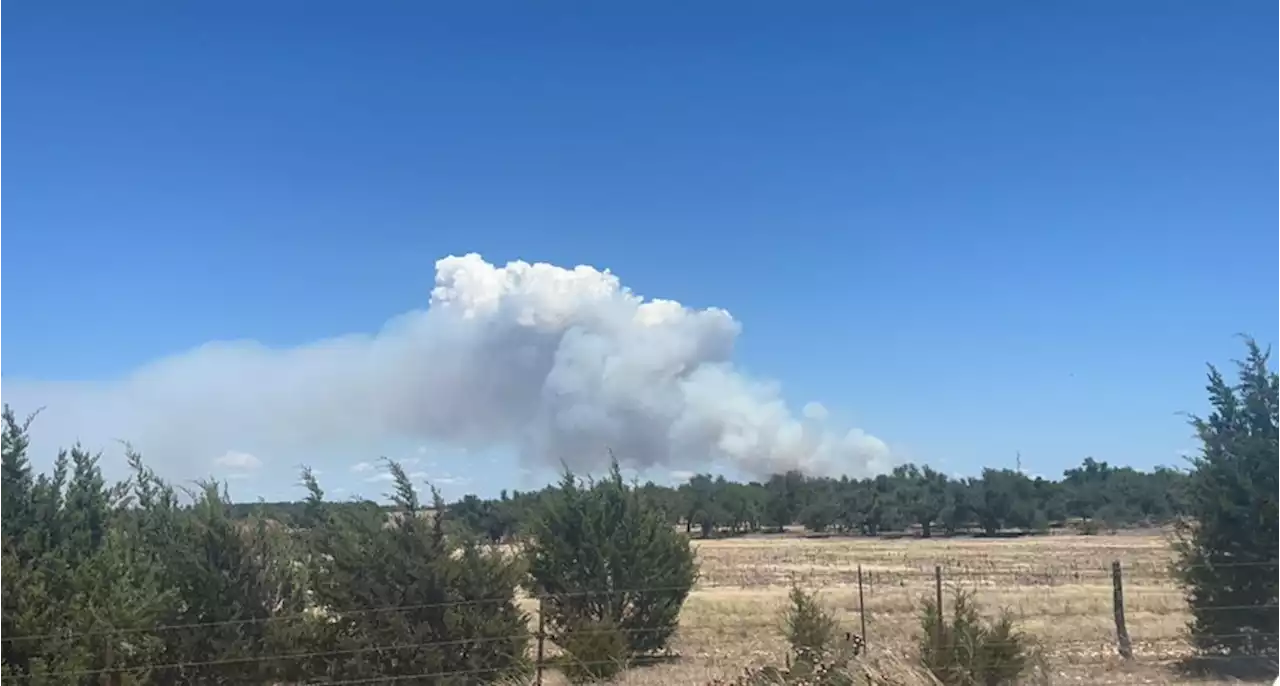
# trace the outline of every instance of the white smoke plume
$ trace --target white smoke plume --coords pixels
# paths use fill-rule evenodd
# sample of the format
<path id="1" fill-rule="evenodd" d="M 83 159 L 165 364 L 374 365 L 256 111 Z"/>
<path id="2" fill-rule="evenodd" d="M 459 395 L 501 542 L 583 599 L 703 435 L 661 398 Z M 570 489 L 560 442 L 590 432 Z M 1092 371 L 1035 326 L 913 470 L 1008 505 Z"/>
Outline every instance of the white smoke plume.
<path id="1" fill-rule="evenodd" d="M 740 326 L 724 309 L 689 309 L 672 300 L 643 300 L 606 270 L 513 262 L 499 268 L 470 253 L 439 259 L 429 307 L 394 318 L 376 335 L 349 335 L 290 349 L 270 349 L 254 342 L 216 342 L 146 365 L 125 378 L 102 384 L 4 382 L 4 399 L 22 413 L 44 405 L 34 433 L 66 446 L 78 439 L 93 449 L 110 448 L 111 439 L 127 439 L 163 472 L 202 473 L 212 463 L 253 468 L 277 455 L 301 456 L 342 445 L 355 451 L 394 438 L 418 439 L 464 448 L 510 447 L 531 463 L 597 469 L 612 453 L 628 467 L 704 467 L 714 462 L 757 476 L 794 468 L 811 473 L 863 475 L 884 470 L 891 459 L 886 443 L 857 429 L 839 432 L 827 428 L 825 409 L 812 403 L 797 418 L 787 408 L 776 385 L 747 378 L 733 368 L 731 357 Z"/>

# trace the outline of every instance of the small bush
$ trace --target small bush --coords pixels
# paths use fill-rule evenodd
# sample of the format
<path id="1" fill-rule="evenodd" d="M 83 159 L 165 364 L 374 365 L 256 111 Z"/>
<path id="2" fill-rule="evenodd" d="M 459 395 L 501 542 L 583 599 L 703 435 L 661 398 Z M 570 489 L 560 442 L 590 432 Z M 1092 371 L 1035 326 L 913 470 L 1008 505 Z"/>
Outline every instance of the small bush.
<path id="1" fill-rule="evenodd" d="M 782 613 L 782 633 L 790 645 L 794 658 L 789 655 L 785 667 L 773 665 L 747 668 L 737 678 L 713 680 L 708 686 L 888 686 L 936 686 L 937 680 L 917 665 L 904 665 L 889 659 L 868 661 L 865 657 L 859 657 L 863 647 L 861 638 L 847 633 L 841 641 L 838 624 L 829 610 L 815 592 L 806 590 L 793 581 L 789 597 L 789 603 Z"/>
<path id="2" fill-rule="evenodd" d="M 1034 654 L 1028 638 L 1017 630 L 1011 617 L 1005 612 L 993 620 L 983 619 L 969 592 L 960 589 L 954 596 L 951 621 L 940 615 L 940 609 L 932 598 L 926 598 L 920 620 L 923 634 L 920 640 L 921 663 L 945 686 L 1004 686 L 1016 683 L 1032 670 Z"/>
<path id="3" fill-rule="evenodd" d="M 856 682 L 850 664 L 856 656 L 860 642 L 838 642 L 839 627 L 829 608 L 825 606 L 816 592 L 806 590 L 794 581 L 789 594 L 789 603 L 782 613 L 782 632 L 792 650 L 785 668 L 770 666 L 746 669 L 736 680 L 713 682 L 721 686 L 853 686 Z"/>
<path id="4" fill-rule="evenodd" d="M 604 619 L 575 622 L 573 629 L 561 635 L 558 642 L 565 654 L 560 661 L 561 673 L 572 683 L 577 684 L 608 680 L 620 673 L 626 666 L 629 649 L 625 634 L 611 621 Z"/>
<path id="5" fill-rule="evenodd" d="M 529 523 L 530 535 L 524 543 L 532 592 L 546 597 L 543 604 L 547 630 L 556 641 L 591 622 L 609 620 L 624 636 L 631 656 L 653 654 L 666 649 L 677 628 L 681 608 L 697 578 L 697 565 L 689 539 L 675 530 L 666 520 L 663 512 L 644 491 L 625 484 L 615 461 L 606 479 L 585 483 L 567 471 L 558 486 L 547 491 Z"/>
<path id="6" fill-rule="evenodd" d="M 783 634 L 797 660 L 803 660 L 811 656 L 818 657 L 828 653 L 839 630 L 838 624 L 827 607 L 823 603 L 816 592 L 807 591 L 794 581 L 789 593 L 789 602 L 782 614 Z"/>

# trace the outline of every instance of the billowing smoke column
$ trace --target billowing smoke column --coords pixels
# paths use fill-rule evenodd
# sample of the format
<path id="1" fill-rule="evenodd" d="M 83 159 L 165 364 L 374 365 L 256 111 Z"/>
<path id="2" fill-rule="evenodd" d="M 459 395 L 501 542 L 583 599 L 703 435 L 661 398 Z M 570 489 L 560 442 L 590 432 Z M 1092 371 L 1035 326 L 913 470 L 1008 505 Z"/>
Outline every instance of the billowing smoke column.
<path id="1" fill-rule="evenodd" d="M 90 445 L 127 437 L 153 462 L 207 466 L 215 456 L 237 455 L 240 462 L 286 454 L 296 461 L 310 452 L 344 446 L 354 450 L 393 438 L 411 438 L 470 448 L 510 446 L 531 462 L 595 470 L 613 453 L 625 466 L 699 468 L 715 462 L 760 476 L 795 467 L 810 473 L 864 474 L 885 469 L 890 454 L 884 442 L 861 431 L 835 432 L 825 427 L 825 410 L 811 403 L 798 418 L 788 410 L 775 385 L 747 378 L 733 369 L 731 358 L 739 324 L 723 309 L 694 310 L 669 300 L 642 300 L 606 271 L 514 262 L 498 268 L 471 254 L 438 260 L 429 308 L 396 317 L 377 336 L 345 336 L 291 349 L 269 349 L 253 342 L 214 343 L 146 366 L 124 379 L 104 385 L 5 382 L 5 399 L 19 407 L 48 406 L 36 426 L 64 444 L 80 438 Z"/>

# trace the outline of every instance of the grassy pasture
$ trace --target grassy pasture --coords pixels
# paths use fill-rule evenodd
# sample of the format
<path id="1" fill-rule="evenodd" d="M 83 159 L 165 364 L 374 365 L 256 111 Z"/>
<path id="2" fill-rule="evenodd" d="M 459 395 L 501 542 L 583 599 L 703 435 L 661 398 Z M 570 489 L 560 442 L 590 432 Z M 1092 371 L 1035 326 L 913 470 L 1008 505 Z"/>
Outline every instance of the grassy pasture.
<path id="1" fill-rule="evenodd" d="M 1053 684 L 1158 684 L 1203 683 L 1180 677 L 1168 664 L 1189 652 L 1183 638 L 1188 615 L 1182 593 L 1169 576 L 1170 550 L 1164 533 L 1147 532 L 1102 536 L 1059 535 L 1000 540 L 812 538 L 789 534 L 696 542 L 702 578 L 686 604 L 674 648 L 681 658 L 666 664 L 631 669 L 618 682 L 637 685 L 702 684 L 714 678 L 732 676 L 748 665 L 783 662 L 785 650 L 778 628 L 778 614 L 793 576 L 821 590 L 848 631 L 860 631 L 857 568 L 862 565 L 868 642 L 873 660 L 890 665 L 911 660 L 918 631 L 917 613 L 921 597 L 934 592 L 934 565 L 942 566 L 945 594 L 958 585 L 974 590 L 985 609 L 993 612 L 1003 607 L 1018 616 L 1023 629 L 1040 644 Z M 1123 566 L 1127 622 L 1137 659 L 1127 665 L 1117 655 L 1112 607 L 1111 561 L 1119 560 Z"/>

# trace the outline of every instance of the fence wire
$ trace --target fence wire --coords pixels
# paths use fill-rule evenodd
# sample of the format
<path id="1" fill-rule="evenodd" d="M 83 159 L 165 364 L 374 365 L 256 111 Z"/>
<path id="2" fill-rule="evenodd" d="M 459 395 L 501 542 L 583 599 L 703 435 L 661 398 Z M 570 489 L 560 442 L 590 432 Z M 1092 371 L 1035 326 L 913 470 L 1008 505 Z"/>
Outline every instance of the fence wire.
<path id="1" fill-rule="evenodd" d="M 78 642 L 86 638 L 146 635 L 161 637 L 173 632 L 211 633 L 244 626 L 310 620 L 331 622 L 384 613 L 401 613 L 492 604 L 538 603 L 534 616 L 547 604 L 571 599 L 646 593 L 679 593 L 687 590 L 679 587 L 650 587 L 633 589 L 606 589 L 469 599 L 328 611 L 308 611 L 278 615 L 150 626 L 112 627 L 0 638 L 6 646 L 43 641 Z M 517 641 L 539 644 L 538 654 L 559 651 L 550 633 L 531 631 L 507 635 L 448 638 L 416 642 L 393 642 L 349 648 L 231 656 L 201 661 L 150 663 L 25 675 L 4 675 L 4 683 L 20 683 L 36 680 L 70 683 L 87 678 L 129 674 L 171 673 L 280 662 L 350 658 L 363 655 L 387 658 L 399 653 L 479 646 Z M 863 570 L 857 608 L 844 607 L 863 626 L 863 658 L 875 659 L 878 655 L 913 651 L 924 638 L 898 632 L 876 635 L 889 618 L 918 629 L 918 617 L 877 607 L 889 595 L 878 589 L 895 586 L 918 601 L 924 587 L 906 588 L 905 580 L 935 583 L 941 578 L 937 569 L 920 568 L 903 570 Z M 1059 659 L 1068 667 L 1088 665 L 1090 661 L 1145 666 L 1167 666 L 1190 658 L 1199 662 L 1236 661 L 1240 658 L 1226 655 L 1192 654 L 1187 635 L 1143 637 L 1143 626 L 1138 622 L 1128 633 L 1132 656 L 1122 660 L 1115 636 L 1044 641 L 1040 646 L 1050 660 Z M 946 573 L 948 588 L 979 582 L 1024 579 L 1030 576 L 1067 576 L 1064 586 L 1095 580 L 1099 583 L 1112 581 L 1113 570 L 1106 568 L 1055 568 L 992 571 L 949 568 Z M 771 612 L 760 612 L 741 622 L 700 624 L 692 621 L 681 622 L 675 636 L 677 647 L 699 634 L 712 637 L 717 648 L 751 631 L 777 628 Z M 398 683 L 507 673 L 499 667 L 480 668 L 415 674 L 397 674 L 336 680 L 317 674 L 295 683 L 311 685 Z M 1197 607 L 1197 613 L 1255 611 L 1277 613 L 1280 609 L 1274 602 L 1256 605 L 1232 604 Z M 1113 616 L 1096 610 L 1040 613 L 1058 622 L 1070 617 L 1091 618 L 1104 627 Z M 1269 639 L 1274 645 L 1276 633 L 1243 632 L 1202 635 L 1202 639 L 1229 641 Z M 767 590 L 771 587 L 721 583 L 713 586 L 694 586 L 692 596 L 727 589 Z M 1275 561 L 1244 561 L 1207 565 L 1213 567 L 1279 567 Z M 624 635 L 657 631 L 656 629 L 607 629 L 576 631 L 577 636 L 616 631 Z M 1170 569 L 1136 565 L 1125 571 L 1147 574 Z M 555 667 L 558 658 L 551 658 L 533 666 L 538 670 Z M 892 576 L 894 583 L 877 583 L 877 572 Z M 943 645 L 938 650 L 969 650 L 966 646 Z M 710 660 L 735 660 L 717 653 Z M 1131 595 L 1142 598 L 1143 591 L 1130 589 Z M 1096 674 L 1088 679 L 1093 683 L 1109 683 L 1098 679 Z M 741 672 L 743 661 L 735 659 L 736 671 Z M 597 666 L 605 662 L 577 663 L 582 666 Z M 863 604 L 863 594 L 877 602 Z M 683 657 L 685 663 L 699 658 Z"/>

